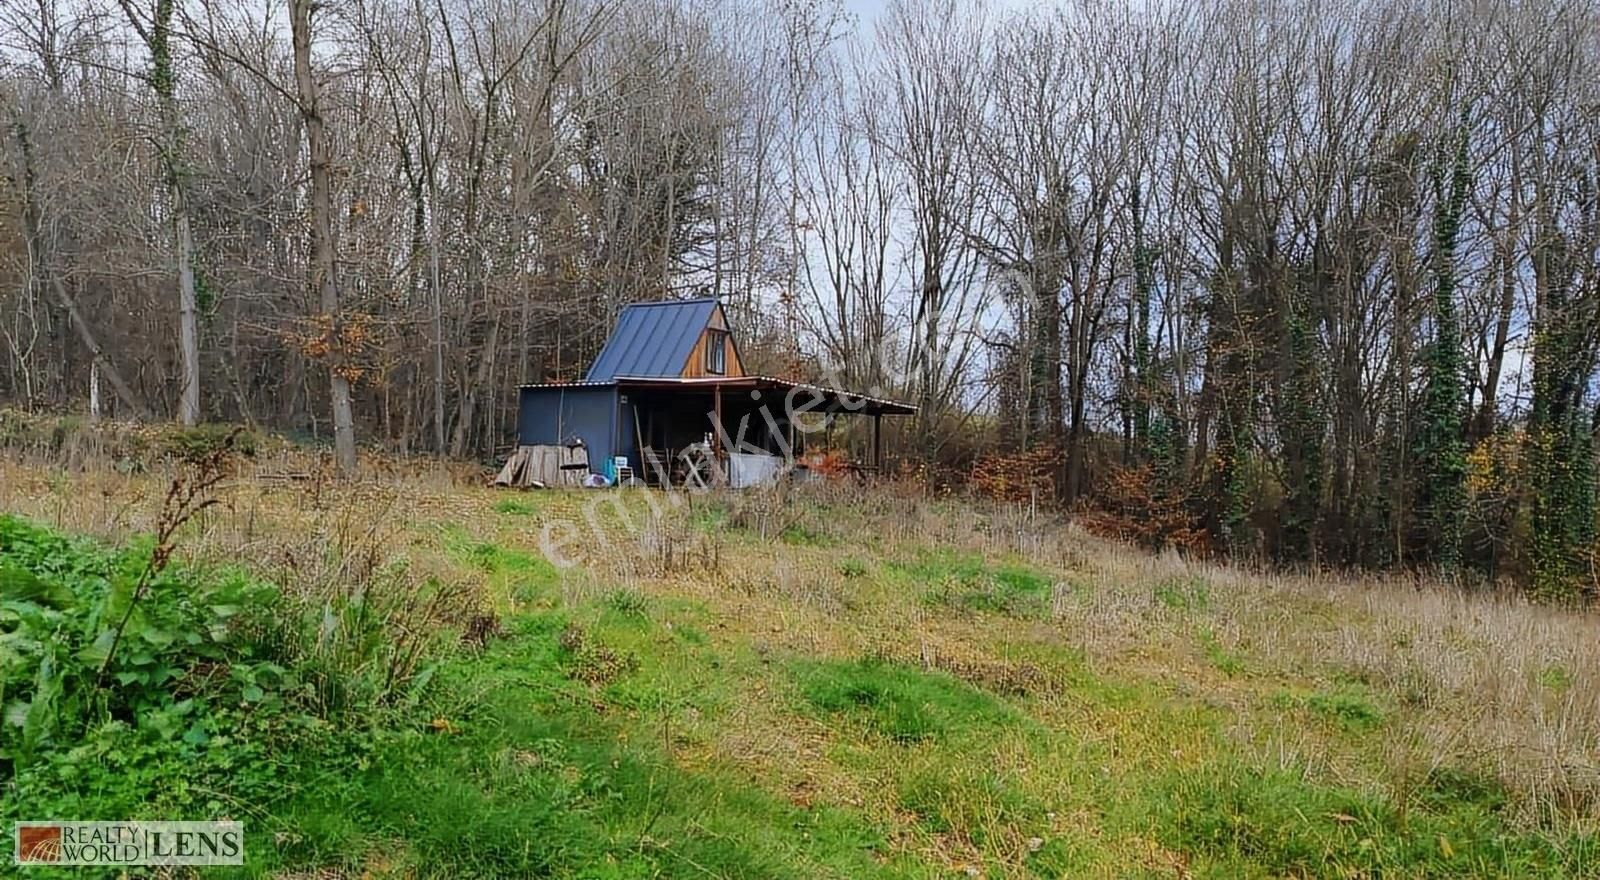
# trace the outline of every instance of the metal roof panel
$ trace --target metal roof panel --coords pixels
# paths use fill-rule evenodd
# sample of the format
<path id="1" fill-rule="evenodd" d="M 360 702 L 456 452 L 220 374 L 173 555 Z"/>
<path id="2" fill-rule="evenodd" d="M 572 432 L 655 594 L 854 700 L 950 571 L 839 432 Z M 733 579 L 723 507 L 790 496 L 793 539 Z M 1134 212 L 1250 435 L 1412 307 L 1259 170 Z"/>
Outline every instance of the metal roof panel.
<path id="1" fill-rule="evenodd" d="M 620 375 L 647 377 L 679 377 L 691 352 L 717 306 L 716 299 L 708 299 L 638 303 L 627 306 L 620 315 L 616 328 L 587 374 L 585 382 L 608 381 Z"/>

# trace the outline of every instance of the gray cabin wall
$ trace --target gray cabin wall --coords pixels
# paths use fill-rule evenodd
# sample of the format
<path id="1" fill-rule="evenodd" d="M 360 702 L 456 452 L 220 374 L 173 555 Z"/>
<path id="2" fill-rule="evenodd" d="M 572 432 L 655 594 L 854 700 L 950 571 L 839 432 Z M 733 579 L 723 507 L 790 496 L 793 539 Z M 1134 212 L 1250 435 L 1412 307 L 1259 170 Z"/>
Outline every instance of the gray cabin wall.
<path id="1" fill-rule="evenodd" d="M 563 445 L 580 438 L 587 447 L 591 469 L 600 472 L 610 472 L 603 463 L 616 453 L 618 424 L 617 389 L 613 386 L 589 386 L 521 388 L 518 423 L 518 441 L 520 445 Z"/>

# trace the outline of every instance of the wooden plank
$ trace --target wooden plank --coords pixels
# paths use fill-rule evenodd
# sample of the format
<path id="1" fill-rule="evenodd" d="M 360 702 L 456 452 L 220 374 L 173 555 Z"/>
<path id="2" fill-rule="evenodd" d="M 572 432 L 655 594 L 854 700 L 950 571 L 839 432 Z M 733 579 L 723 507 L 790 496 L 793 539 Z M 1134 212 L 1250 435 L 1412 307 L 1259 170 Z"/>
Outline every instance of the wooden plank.
<path id="1" fill-rule="evenodd" d="M 531 488 L 543 488 L 549 486 L 580 486 L 589 469 L 587 450 L 581 446 L 571 447 L 548 445 L 520 446 L 509 459 L 495 479 L 495 485 Z"/>
<path id="2" fill-rule="evenodd" d="M 525 470 L 527 462 L 530 456 L 531 447 L 519 447 L 511 455 L 502 469 L 493 481 L 496 486 L 513 486 L 522 484 L 520 478 Z"/>
<path id="3" fill-rule="evenodd" d="M 740 377 L 745 376 L 731 333 L 723 334 L 724 356 L 724 372 L 719 374 L 709 373 L 705 368 L 705 354 L 710 334 L 708 331 L 701 334 L 691 352 L 681 374 L 685 378 L 704 378 L 713 376 Z"/>

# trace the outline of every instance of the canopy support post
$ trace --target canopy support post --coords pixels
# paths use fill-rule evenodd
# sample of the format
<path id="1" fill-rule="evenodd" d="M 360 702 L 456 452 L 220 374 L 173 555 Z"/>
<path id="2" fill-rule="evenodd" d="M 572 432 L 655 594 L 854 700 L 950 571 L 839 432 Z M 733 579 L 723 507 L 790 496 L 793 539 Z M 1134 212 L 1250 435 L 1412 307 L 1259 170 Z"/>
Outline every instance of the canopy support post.
<path id="1" fill-rule="evenodd" d="M 881 470 L 882 464 L 881 437 L 881 414 L 874 413 L 873 418 L 873 467 Z"/>
<path id="2" fill-rule="evenodd" d="M 720 460 L 723 452 L 721 441 L 724 430 L 721 385 L 716 383 L 713 387 L 714 418 L 716 423 L 714 427 L 712 446 L 714 456 Z"/>

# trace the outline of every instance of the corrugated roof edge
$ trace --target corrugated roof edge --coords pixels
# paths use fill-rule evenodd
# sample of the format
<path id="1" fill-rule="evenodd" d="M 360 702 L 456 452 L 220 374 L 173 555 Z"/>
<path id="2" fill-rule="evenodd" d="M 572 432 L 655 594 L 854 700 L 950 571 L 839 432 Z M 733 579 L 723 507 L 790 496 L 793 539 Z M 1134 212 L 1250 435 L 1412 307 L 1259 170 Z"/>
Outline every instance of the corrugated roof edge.
<path id="1" fill-rule="evenodd" d="M 617 376 L 612 380 L 616 383 L 643 383 L 663 385 L 680 385 L 687 386 L 762 382 L 799 388 L 812 389 L 831 394 L 847 396 L 916 411 L 920 408 L 914 404 L 838 388 L 762 375 L 747 374 L 742 376 L 728 377 L 716 376 L 702 377 Z"/>
<path id="2" fill-rule="evenodd" d="M 612 386 L 618 383 L 614 380 L 594 381 L 581 380 L 569 382 L 539 383 L 525 383 L 517 386 L 521 389 L 554 388 L 590 387 L 599 387 Z"/>
<path id="3" fill-rule="evenodd" d="M 532 383 L 519 385 L 519 389 L 557 389 L 579 387 L 607 387 L 625 383 L 687 386 L 763 382 L 793 387 L 813 389 L 827 393 L 851 397 L 908 409 L 914 412 L 920 409 L 915 404 L 837 388 L 761 375 L 746 375 L 735 377 L 699 377 L 619 376 L 612 380 L 598 381 L 578 381 L 562 383 Z"/>
<path id="4" fill-rule="evenodd" d="M 699 297 L 695 298 L 676 300 L 661 300 L 645 301 L 630 303 L 624 306 L 624 310 L 635 308 L 662 306 L 675 306 L 694 305 L 706 303 L 720 303 L 716 297 Z"/>

